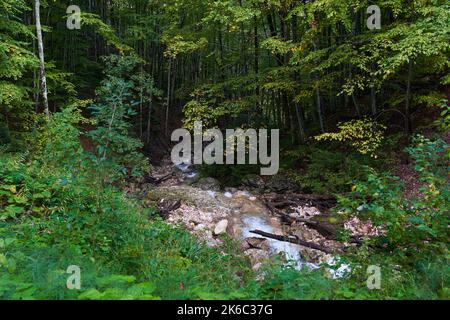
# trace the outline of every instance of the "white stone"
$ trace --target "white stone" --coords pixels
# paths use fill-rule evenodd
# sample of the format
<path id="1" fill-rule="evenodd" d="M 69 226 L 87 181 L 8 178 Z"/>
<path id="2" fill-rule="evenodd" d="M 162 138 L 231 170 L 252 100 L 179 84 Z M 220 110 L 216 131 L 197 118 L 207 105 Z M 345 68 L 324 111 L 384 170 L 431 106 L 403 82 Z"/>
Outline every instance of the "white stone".
<path id="1" fill-rule="evenodd" d="M 210 197 L 215 198 L 216 196 L 216 192 L 214 191 L 209 190 L 208 192 L 207 190 L 207 192 Z"/>
<path id="2" fill-rule="evenodd" d="M 216 226 L 214 230 L 214 234 L 217 235 L 225 234 L 228 226 L 228 220 L 224 220 L 226 219 L 222 220 L 216 225 Z"/>

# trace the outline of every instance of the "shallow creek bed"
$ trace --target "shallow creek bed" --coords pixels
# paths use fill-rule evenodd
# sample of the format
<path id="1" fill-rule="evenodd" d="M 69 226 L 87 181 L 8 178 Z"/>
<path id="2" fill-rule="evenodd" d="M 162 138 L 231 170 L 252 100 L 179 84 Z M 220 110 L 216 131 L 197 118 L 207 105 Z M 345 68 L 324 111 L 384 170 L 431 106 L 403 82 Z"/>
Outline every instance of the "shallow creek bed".
<path id="1" fill-rule="evenodd" d="M 242 250 L 250 258 L 253 268 L 257 270 L 274 255 L 281 255 L 286 262 L 299 269 L 306 265 L 313 268 L 317 267 L 321 263 L 333 261 L 333 255 L 325 252 L 294 243 L 274 239 L 256 234 L 254 231 L 260 231 L 264 233 L 288 237 L 301 241 L 315 244 L 339 253 L 342 244 L 334 240 L 327 239 L 318 232 L 308 227 L 303 223 L 285 224 L 280 216 L 273 214 L 259 197 L 251 194 L 247 191 L 225 192 L 205 190 L 185 185 L 154 188 L 148 192 L 148 205 L 156 205 L 164 203 L 179 203 L 176 209 L 167 214 L 165 218 L 168 223 L 175 226 L 182 226 L 213 248 L 221 244 L 221 236 L 225 234 L 240 242 Z M 295 208 L 300 217 L 312 217 L 320 214 L 319 210 L 313 207 L 306 206 Z"/>
<path id="2" fill-rule="evenodd" d="M 253 193 L 247 190 L 227 189 L 223 192 L 213 178 L 204 178 L 202 183 L 198 173 L 192 165 L 173 166 L 168 159 L 165 164 L 153 170 L 154 177 L 148 177 L 138 189 L 146 190 L 145 205 L 157 208 L 168 224 L 183 227 L 211 247 L 218 247 L 226 235 L 240 242 L 242 251 L 248 256 L 254 270 L 259 270 L 264 263 L 277 256 L 293 267 L 299 269 L 306 267 L 314 269 L 325 263 L 336 267 L 329 270 L 332 277 L 337 278 L 345 274 L 350 268 L 346 265 L 337 266 L 339 259 L 339 255 L 349 247 L 361 244 L 361 236 L 375 235 L 380 231 L 356 218 L 349 221 L 338 221 L 326 212 L 337 203 L 334 197 L 325 195 L 314 195 L 290 193 Z M 350 243 L 342 243 L 336 240 L 337 225 L 351 231 Z"/>

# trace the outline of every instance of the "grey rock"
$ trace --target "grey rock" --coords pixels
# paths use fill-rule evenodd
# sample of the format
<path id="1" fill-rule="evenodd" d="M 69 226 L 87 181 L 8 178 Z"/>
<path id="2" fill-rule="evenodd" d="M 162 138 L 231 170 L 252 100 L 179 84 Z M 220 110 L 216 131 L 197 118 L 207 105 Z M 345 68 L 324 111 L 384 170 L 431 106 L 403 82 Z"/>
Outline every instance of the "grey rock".
<path id="1" fill-rule="evenodd" d="M 290 190 L 294 190 L 298 187 L 297 186 L 291 182 L 288 178 L 284 176 L 279 175 L 277 176 L 272 176 L 266 184 L 266 189 L 270 190 L 270 191 L 279 193 L 283 193 Z"/>
<path id="2" fill-rule="evenodd" d="M 261 176 L 257 175 L 247 175 L 247 176 L 243 178 L 242 183 L 243 185 L 253 189 L 261 190 L 264 189 L 265 185 L 265 183 Z"/>

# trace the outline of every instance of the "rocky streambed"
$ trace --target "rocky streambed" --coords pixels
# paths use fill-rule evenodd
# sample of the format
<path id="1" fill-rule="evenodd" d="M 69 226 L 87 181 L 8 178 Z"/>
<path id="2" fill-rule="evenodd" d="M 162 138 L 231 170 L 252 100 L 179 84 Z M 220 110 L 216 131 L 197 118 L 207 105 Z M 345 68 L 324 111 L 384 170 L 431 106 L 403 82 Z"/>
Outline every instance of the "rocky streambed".
<path id="1" fill-rule="evenodd" d="M 307 266 L 311 268 L 316 268 L 322 263 L 333 263 L 335 258 L 334 254 L 302 245 L 297 243 L 312 243 L 324 248 L 338 252 L 344 245 L 332 239 L 328 239 L 316 230 L 301 222 L 295 223 L 286 223 L 286 219 L 270 210 L 261 194 L 247 190 L 228 189 L 222 190 L 215 179 L 208 178 L 199 180 L 197 172 L 190 166 L 186 165 L 173 168 L 169 165 L 153 172 L 158 185 L 149 188 L 145 202 L 149 206 L 156 206 L 160 208 L 167 222 L 174 226 L 181 226 L 212 247 L 216 247 L 220 245 L 226 235 L 240 242 L 242 251 L 248 256 L 254 269 L 258 270 L 266 262 L 276 256 L 297 269 Z M 294 204 L 290 206 L 291 216 L 307 220 L 322 214 L 316 206 L 305 204 L 299 205 Z M 254 233 L 254 231 L 288 238 L 288 242 Z M 337 276 L 347 267 L 343 266 L 339 271 L 333 272 L 333 276 Z M 171 171 L 167 173 L 169 166 Z"/>
<path id="2" fill-rule="evenodd" d="M 181 206 L 169 214 L 166 220 L 169 224 L 183 226 L 199 238 L 203 240 L 210 246 L 214 247 L 222 244 L 221 236 L 225 234 L 241 242 L 241 249 L 250 257 L 253 267 L 257 269 L 272 256 L 281 253 L 287 261 L 293 261 L 299 268 L 302 262 L 300 252 L 302 248 L 298 245 L 257 236 L 250 231 L 261 230 L 269 233 L 280 234 L 287 232 L 278 218 L 271 215 L 268 210 L 258 198 L 245 191 L 238 191 L 234 193 L 205 190 L 190 186 L 159 187 L 149 193 L 149 202 L 162 201 L 176 201 L 181 200 Z"/>

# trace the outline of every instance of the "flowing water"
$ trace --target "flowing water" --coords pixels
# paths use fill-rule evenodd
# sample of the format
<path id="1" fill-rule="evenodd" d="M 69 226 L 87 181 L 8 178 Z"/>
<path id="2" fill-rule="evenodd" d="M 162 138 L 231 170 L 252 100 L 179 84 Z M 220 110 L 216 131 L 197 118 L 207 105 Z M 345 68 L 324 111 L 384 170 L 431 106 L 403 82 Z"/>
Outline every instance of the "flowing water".
<path id="1" fill-rule="evenodd" d="M 280 222 L 276 218 L 268 217 L 264 215 L 242 215 L 241 219 L 243 223 L 242 234 L 241 236 L 243 239 L 256 236 L 249 231 L 258 230 L 274 234 L 283 234 L 282 228 Z M 300 249 L 298 245 L 293 244 L 272 239 L 267 239 L 271 254 L 275 254 L 282 253 L 288 262 L 298 269 L 302 268 L 303 262 L 300 253 Z"/>
<path id="2" fill-rule="evenodd" d="M 287 228 L 278 217 L 271 215 L 265 205 L 255 197 L 247 191 L 225 192 L 206 190 L 204 198 L 208 200 L 203 199 L 207 204 L 202 206 L 225 209 L 230 213 L 227 217 L 232 236 L 237 240 L 242 241 L 248 238 L 266 238 L 268 250 L 270 255 L 283 254 L 288 265 L 298 269 L 305 267 L 312 269 L 316 269 L 321 267 L 317 264 L 305 262 L 301 255 L 301 246 L 264 237 L 251 233 L 251 231 L 258 230 L 277 235 L 288 235 Z M 339 266 L 335 268 L 328 269 L 331 276 L 336 279 L 344 276 L 350 269 L 349 265 L 340 264 L 338 257 L 330 257 L 327 262 L 330 266 Z M 191 184 L 200 175 L 191 164 L 184 164 L 176 166 L 181 173 L 186 184 Z"/>

